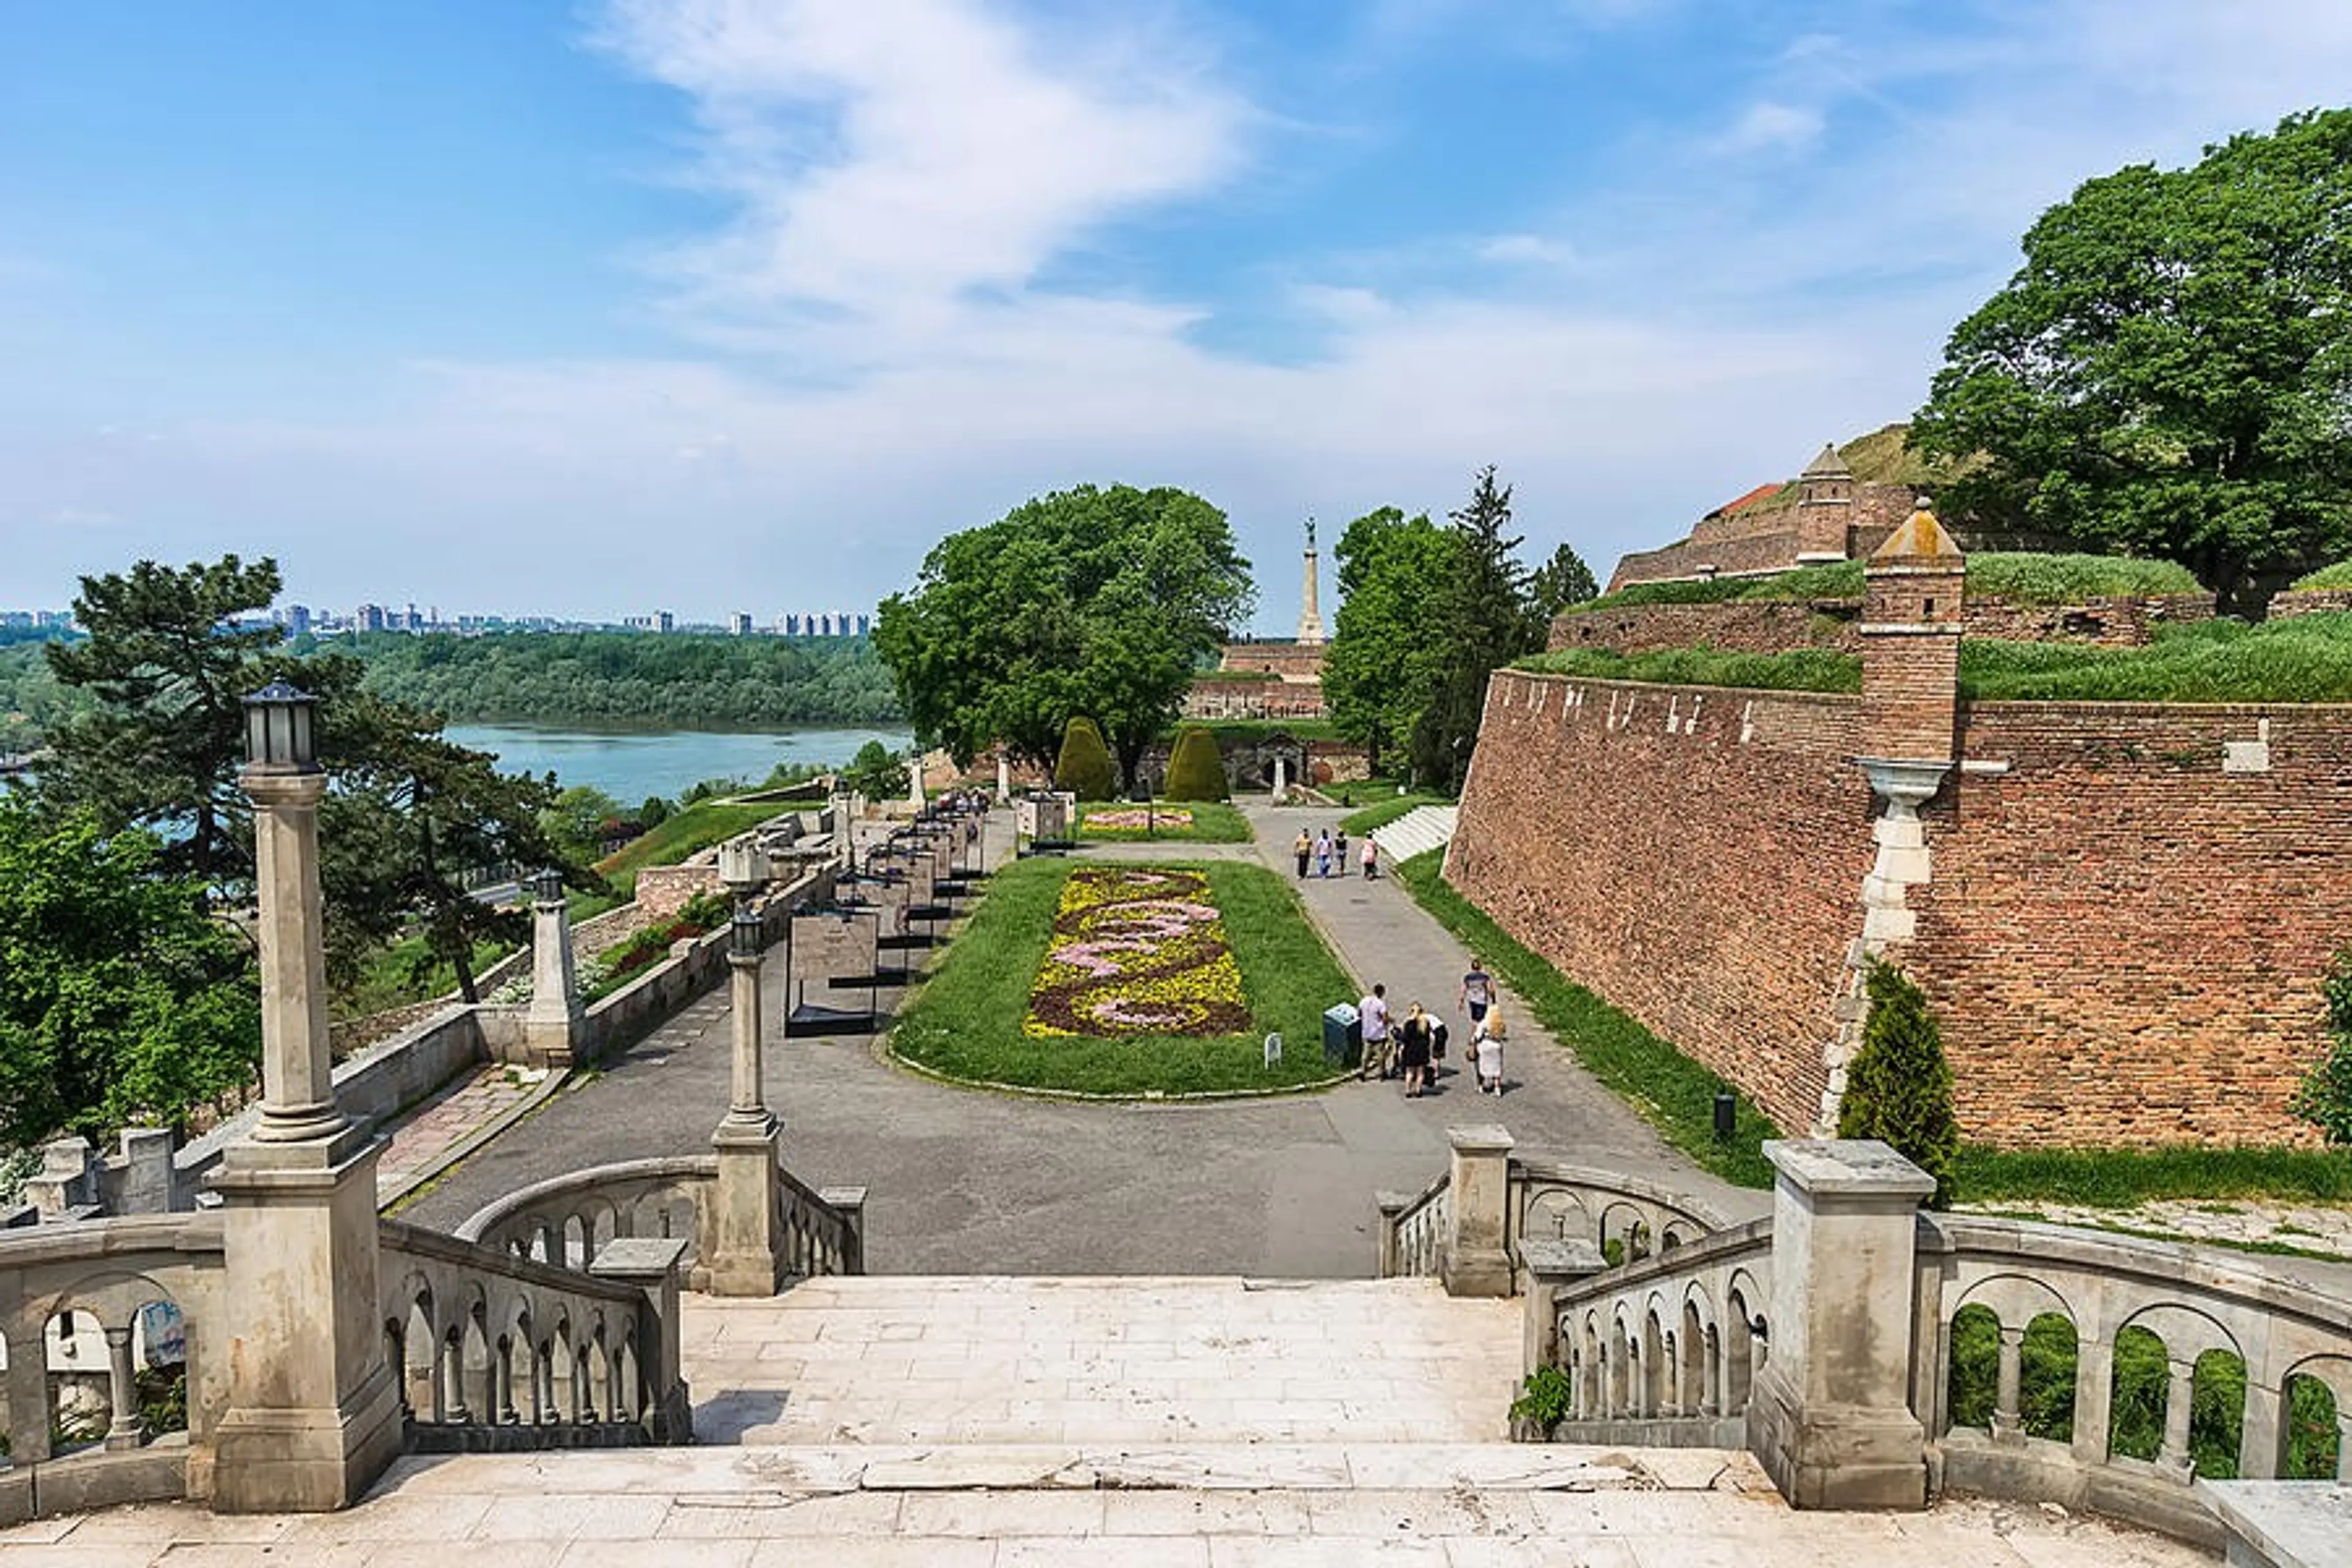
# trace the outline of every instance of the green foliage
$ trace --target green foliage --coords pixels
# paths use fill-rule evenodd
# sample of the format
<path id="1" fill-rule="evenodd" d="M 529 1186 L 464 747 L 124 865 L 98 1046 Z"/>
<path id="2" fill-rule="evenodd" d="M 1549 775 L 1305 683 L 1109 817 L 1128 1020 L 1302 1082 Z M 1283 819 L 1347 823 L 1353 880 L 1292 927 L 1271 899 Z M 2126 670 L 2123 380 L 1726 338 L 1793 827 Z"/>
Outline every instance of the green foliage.
<path id="1" fill-rule="evenodd" d="M 242 936 L 204 914 L 200 882 L 160 874 L 161 849 L 152 836 L 133 829 L 107 833 L 89 811 L 51 818 L 21 795 L 0 795 L 0 1142 L 28 1147 L 68 1130 L 99 1139 L 111 1129 L 139 1121 L 185 1129 L 193 1111 L 247 1084 L 258 1063 L 260 1031 L 253 950 Z"/>
<path id="2" fill-rule="evenodd" d="M 1912 437 L 1927 455 L 1985 459 L 1955 479 L 1947 499 L 1982 515 L 2016 517 L 2097 547 L 2178 559 L 2233 606 L 2259 578 L 2343 555 L 2352 544 L 2352 432 L 2342 417 L 2352 382 L 2352 110 L 2290 115 L 2271 135 L 2241 133 L 2182 171 L 2137 164 L 2087 183 L 2034 223 L 2023 238 L 2024 266 L 2002 290 L 1957 328 Z"/>
<path id="3" fill-rule="evenodd" d="M 564 855 L 582 859 L 593 859 L 603 855 L 606 825 L 620 820 L 625 810 L 614 797 L 595 786 L 583 784 L 562 788 L 541 815 L 541 829 Z"/>
<path id="4" fill-rule="evenodd" d="M 582 979 L 583 1002 L 599 1001 L 626 985 L 666 959 L 672 946 L 679 941 L 702 937 L 730 922 L 732 910 L 724 897 L 704 893 L 689 900 L 671 920 L 644 927 L 595 957 L 593 973 Z"/>
<path id="5" fill-rule="evenodd" d="M 674 808 L 667 799 L 659 795 L 650 795 L 639 806 L 637 819 L 640 826 L 649 829 L 658 826 L 673 813 Z"/>
<path id="6" fill-rule="evenodd" d="M 1466 768 L 1481 724 L 1487 681 L 1493 670 L 1543 647 L 1547 621 L 1536 615 L 1528 593 L 1528 574 L 1515 556 L 1521 538 L 1505 535 L 1511 515 L 1511 488 L 1498 485 L 1492 465 L 1478 473 L 1469 503 L 1450 516 L 1454 547 L 1452 571 L 1432 599 L 1428 631 L 1437 647 L 1436 677 L 1430 700 L 1415 722 L 1409 744 L 1417 780 L 1442 789 L 1456 787 Z"/>
<path id="7" fill-rule="evenodd" d="M 1864 981 L 1870 1007 L 1861 1046 L 1849 1067 L 1837 1131 L 1842 1139 L 1880 1139 L 1937 1180 L 1928 1207 L 1949 1208 L 1954 1196 L 1958 1132 L 1952 1104 L 1953 1076 L 1924 993 L 1895 967 L 1873 959 Z"/>
<path id="8" fill-rule="evenodd" d="M 2021 643 L 1982 638 L 1965 638 L 1960 648 L 1960 691 L 1969 699 L 2199 703 L 2352 701 L 2352 613 L 2294 616 L 2251 626 L 2228 619 L 2159 628 L 2153 645 L 2144 647 L 2108 648 L 2076 643 Z"/>
<path id="9" fill-rule="evenodd" d="M 1719 1143 L 1713 1135 L 1713 1100 L 1717 1093 L 1733 1092 L 1733 1086 L 1644 1028 L 1638 1021 L 1573 983 L 1508 935 L 1491 918 L 1443 880 L 1441 849 L 1398 862 L 1393 872 L 1418 901 L 1524 1001 L 1538 1022 L 1574 1054 L 1580 1063 L 1657 1129 L 1663 1138 L 1702 1167 L 1736 1184 L 1769 1189 L 1775 1176 L 1761 1153 L 1761 1142 L 1780 1133 L 1743 1095 L 1738 1099 L 1734 1137 Z"/>
<path id="10" fill-rule="evenodd" d="M 94 705 L 89 696 L 59 681 L 44 649 L 54 635 L 45 632 L 38 637 L 0 637 L 0 754 L 39 749 L 48 734 L 73 715 Z M 0 633 L 14 633 L 17 628 L 0 628 Z"/>
<path id="11" fill-rule="evenodd" d="M 636 872 L 646 866 L 676 864 L 706 848 L 764 822 L 780 810 L 773 805 L 703 800 L 686 806 L 613 856 L 596 863 L 595 868 L 616 892 L 633 896 Z"/>
<path id="12" fill-rule="evenodd" d="M 910 784 L 910 771 L 907 762 L 876 741 L 866 742 L 840 777 L 843 785 L 873 800 L 895 799 L 907 797 Z"/>
<path id="13" fill-rule="evenodd" d="M 944 746 L 962 765 L 999 741 L 1023 760 L 1042 763 L 1053 757 L 1069 719 L 1083 712 L 1097 720 L 1130 780 L 1143 751 L 1175 721 L 1195 669 L 1213 661 L 1228 628 L 1247 612 L 1254 591 L 1223 513 L 1199 497 L 1170 487 L 1145 490 L 1085 486 L 1029 500 L 993 524 L 950 535 L 927 555 L 914 591 L 884 601 L 874 637 L 919 739 Z"/>
<path id="14" fill-rule="evenodd" d="M 1958 1183 L 1975 1203 L 2045 1198 L 2097 1207 L 2127 1208 L 2157 1199 L 2263 1197 L 2334 1204 L 2352 1202 L 2352 1151 L 2237 1146 L 2194 1146 L 2140 1150 L 2051 1149 L 1992 1150 L 1971 1144 L 1962 1146 Z"/>
<path id="15" fill-rule="evenodd" d="M 1443 632 L 1434 614 L 1439 594 L 1454 575 L 1457 544 L 1453 533 L 1421 515 L 1408 520 L 1395 508 L 1382 508 L 1349 523 L 1336 548 L 1339 601 L 1321 673 L 1324 700 L 1337 733 L 1366 743 L 1373 769 L 1403 749 L 1437 688 Z"/>
<path id="16" fill-rule="evenodd" d="M 882 724 L 900 717 L 888 672 L 866 638 L 796 638 L 616 633 L 515 632 L 485 636 L 358 634 L 331 643 L 362 660 L 369 691 L 442 713 L 459 722 L 514 721 L 588 725 L 646 722 L 718 728 L 818 723 Z"/>
<path id="17" fill-rule="evenodd" d="M 2337 562 L 2310 574 L 2293 584 L 2294 588 L 2302 590 L 2352 589 L 2352 560 Z"/>
<path id="18" fill-rule="evenodd" d="M 1596 599 L 1601 589 L 1589 565 L 1570 545 L 1563 542 L 1530 581 L 1529 594 L 1535 614 L 1544 625 L 1570 606 Z"/>
<path id="19" fill-rule="evenodd" d="M 2329 1053 L 2308 1071 L 2290 1103 L 2290 1110 L 2318 1127 L 2329 1146 L 2352 1146 L 2352 951 L 2339 955 L 2323 986 L 2331 1043 Z"/>
<path id="20" fill-rule="evenodd" d="M 1824 648 L 1795 649 L 1774 655 L 1720 650 L 1701 646 L 1631 655 L 1598 648 L 1566 648 L 1521 658 L 1515 668 L 1538 672 L 1673 685 L 1698 685 L 1745 689 L 1854 693 L 1861 689 L 1860 658 Z"/>
<path id="21" fill-rule="evenodd" d="M 1569 607 L 1566 613 L 1580 615 L 1652 604 L 1682 605 L 1757 601 L 1789 602 L 1859 599 L 1865 590 L 1863 562 L 1846 561 L 1800 567 L 1766 575 L 1633 584 L 1605 595 Z"/>
<path id="22" fill-rule="evenodd" d="M 1185 867 L 1207 877 L 1240 971 L 1253 1022 L 1250 1032 L 1224 1037 L 1142 1037 L 1115 1040 L 1042 1038 L 1023 1032 L 1031 989 L 1047 945 L 1069 862 L 1036 858 L 1005 867 L 991 877 L 981 906 L 891 1030 L 893 1054 L 950 1077 L 1028 1087 L 1119 1095 L 1234 1092 L 1320 1082 L 1330 1074 L 1319 1049 L 1321 1009 L 1358 992 L 1307 918 L 1288 881 L 1254 865 L 1222 860 Z M 1287 1045 L 1282 1060 L 1270 1071 L 1263 1066 L 1263 1036 L 1279 1031 Z"/>
<path id="23" fill-rule="evenodd" d="M 2060 605 L 2102 596 L 2141 596 L 2195 592 L 2198 581 L 2187 569 L 2172 562 L 2120 556 L 2072 553 L 1982 552 L 1966 558 L 1966 591 L 1970 596 L 2000 598 L 2019 605 Z M 1570 609 L 1569 614 L 1583 614 L 1643 605 L 1860 600 L 1865 590 L 1864 562 L 1850 561 L 1815 564 L 1760 576 L 1636 584 Z"/>
<path id="24" fill-rule="evenodd" d="M 1117 796 L 1117 776 L 1100 730 L 1090 718 L 1078 714 L 1067 720 L 1054 772 L 1056 788 L 1072 793 L 1081 801 L 1108 800 Z"/>
<path id="25" fill-rule="evenodd" d="M 1568 1374 L 1556 1366 L 1547 1363 L 1526 1374 L 1521 1391 L 1509 1406 L 1508 1414 L 1513 1419 L 1529 1421 L 1547 1434 L 1567 1418 L 1573 1404 L 1573 1384 Z"/>
<path id="26" fill-rule="evenodd" d="M 1211 732 L 1196 725 L 1185 725 L 1179 729 L 1171 753 L 1164 791 L 1165 797 L 1172 801 L 1222 802 L 1230 798 L 1230 789 L 1220 748 Z"/>
<path id="27" fill-rule="evenodd" d="M 2062 1315 L 2048 1312 L 2033 1319 L 2025 1328 L 2021 1345 L 2020 1418 L 2028 1436 L 2064 1442 L 2072 1437 L 2077 1362 L 2077 1337 L 2074 1325 Z M 1951 1326 L 1948 1390 L 1949 1418 L 1953 1426 L 1989 1429 L 1998 1395 L 2000 1321 L 1993 1312 L 1979 1303 L 1960 1309 Z"/>

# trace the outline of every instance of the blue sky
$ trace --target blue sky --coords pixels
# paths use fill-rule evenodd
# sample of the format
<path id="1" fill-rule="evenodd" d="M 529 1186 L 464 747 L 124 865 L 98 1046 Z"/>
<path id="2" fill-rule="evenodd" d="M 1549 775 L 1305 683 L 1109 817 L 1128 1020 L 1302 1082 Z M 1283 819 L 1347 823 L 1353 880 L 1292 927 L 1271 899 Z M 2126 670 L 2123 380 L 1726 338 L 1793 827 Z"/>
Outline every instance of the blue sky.
<path id="1" fill-rule="evenodd" d="M 1619 553 L 1675 538 L 1696 513 L 1916 406 L 1950 326 L 2011 271 L 2022 226 L 2083 179 L 2344 98 L 2352 78 L 2352 7 L 2335 0 L 693 0 L 177 4 L 11 0 L 0 31 L 0 605 L 62 605 L 78 573 L 234 552 L 278 557 L 293 600 L 603 616 L 864 605 L 909 582 L 929 543 L 1045 490 L 1089 480 L 1184 485 L 1225 508 L 1260 574 L 1262 628 L 1295 616 L 1298 525 L 1391 504 L 1443 513 L 1489 461 L 1513 484 L 1531 562 L 1567 539 L 1603 574 Z"/>

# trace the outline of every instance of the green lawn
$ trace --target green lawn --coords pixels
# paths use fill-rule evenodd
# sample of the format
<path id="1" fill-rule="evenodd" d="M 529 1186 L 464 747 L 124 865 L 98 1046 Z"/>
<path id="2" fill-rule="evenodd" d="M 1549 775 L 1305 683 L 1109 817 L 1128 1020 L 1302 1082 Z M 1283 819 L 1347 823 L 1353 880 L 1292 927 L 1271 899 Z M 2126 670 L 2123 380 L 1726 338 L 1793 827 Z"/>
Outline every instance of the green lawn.
<path id="1" fill-rule="evenodd" d="M 705 800 L 682 809 L 596 866 L 618 892 L 633 895 L 636 871 L 647 866 L 674 864 L 779 815 L 776 804 L 746 804 Z"/>
<path id="2" fill-rule="evenodd" d="M 1237 1092 L 1313 1083 L 1330 1076 L 1320 1049 L 1320 1013 L 1333 1003 L 1354 1000 L 1354 987 L 1305 916 L 1292 887 L 1261 868 L 1232 862 L 1169 863 L 1207 877 L 1238 964 L 1254 1026 L 1248 1034 L 1212 1038 L 1143 1037 L 1115 1040 L 1032 1037 L 1023 1032 L 1032 985 L 1046 949 L 1061 890 L 1074 862 L 1034 858 L 1006 867 L 991 878 L 980 906 L 890 1031 L 893 1054 L 942 1075 L 977 1081 L 1112 1095 Z M 1286 1042 L 1284 1059 L 1269 1071 L 1262 1064 L 1263 1037 L 1279 1031 Z"/>
<path id="3" fill-rule="evenodd" d="M 1248 843 L 1253 836 L 1247 821 L 1236 808 L 1223 803 L 1154 801 L 1148 807 L 1152 813 L 1173 811 L 1191 812 L 1192 823 L 1181 826 L 1162 822 L 1145 827 L 1097 826 L 1090 820 L 1097 813 L 1145 811 L 1147 806 L 1131 803 L 1106 802 L 1080 805 L 1079 838 L 1117 842 L 1159 840 L 1229 843 Z"/>

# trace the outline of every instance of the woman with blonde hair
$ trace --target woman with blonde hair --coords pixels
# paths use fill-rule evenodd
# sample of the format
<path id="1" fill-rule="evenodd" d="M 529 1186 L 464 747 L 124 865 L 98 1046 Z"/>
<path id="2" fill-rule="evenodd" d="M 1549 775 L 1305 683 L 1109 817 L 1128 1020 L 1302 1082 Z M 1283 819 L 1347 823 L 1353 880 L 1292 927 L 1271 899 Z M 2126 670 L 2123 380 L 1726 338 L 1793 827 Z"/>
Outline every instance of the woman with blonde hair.
<path id="1" fill-rule="evenodd" d="M 1480 1021 L 1474 1036 L 1473 1053 L 1480 1092 L 1500 1096 L 1503 1091 L 1503 1054 L 1507 1027 L 1499 1010 L 1491 1008 Z"/>
<path id="2" fill-rule="evenodd" d="M 1428 1017 L 1417 999 L 1412 1004 L 1407 1016 L 1398 1031 L 1399 1064 L 1404 1078 L 1404 1095 L 1409 1098 L 1422 1097 L 1431 1060 L 1431 1036 Z"/>

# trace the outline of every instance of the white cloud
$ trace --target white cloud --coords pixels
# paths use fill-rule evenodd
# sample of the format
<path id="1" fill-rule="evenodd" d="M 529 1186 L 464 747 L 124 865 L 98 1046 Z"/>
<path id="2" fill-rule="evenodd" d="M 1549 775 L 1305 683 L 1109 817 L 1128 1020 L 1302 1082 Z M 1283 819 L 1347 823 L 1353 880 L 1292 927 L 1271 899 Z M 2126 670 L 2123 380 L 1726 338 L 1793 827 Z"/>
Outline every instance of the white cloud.
<path id="1" fill-rule="evenodd" d="M 1819 110 L 1764 100 L 1749 106 L 1713 144 L 1719 153 L 1734 155 L 1767 152 L 1802 152 L 1819 142 L 1825 123 Z"/>
<path id="2" fill-rule="evenodd" d="M 1575 260 L 1575 248 L 1564 242 L 1530 234 L 1520 233 L 1492 237 L 1479 243 L 1474 251 L 1478 260 L 1506 266 L 1557 267 Z"/>

